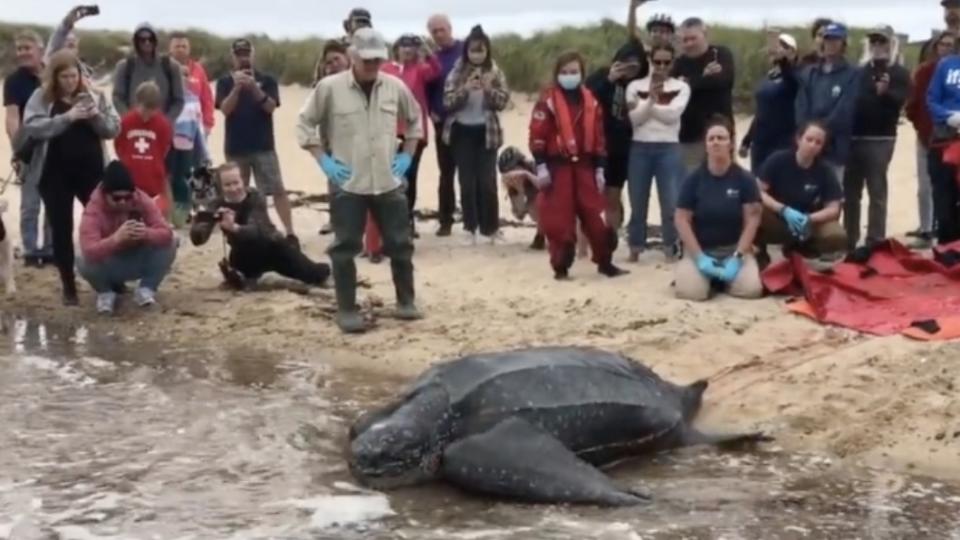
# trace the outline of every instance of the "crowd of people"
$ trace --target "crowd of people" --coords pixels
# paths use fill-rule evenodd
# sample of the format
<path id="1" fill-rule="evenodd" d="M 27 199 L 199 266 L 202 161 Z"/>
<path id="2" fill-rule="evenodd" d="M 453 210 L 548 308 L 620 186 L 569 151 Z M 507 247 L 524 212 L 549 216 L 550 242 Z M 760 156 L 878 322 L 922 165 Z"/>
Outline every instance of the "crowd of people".
<path id="1" fill-rule="evenodd" d="M 211 83 L 184 33 L 173 33 L 163 55 L 156 30 L 144 23 L 132 33 L 132 53 L 115 65 L 110 99 L 92 84 L 92 69 L 83 61 L 74 25 L 91 12 L 80 6 L 67 15 L 47 43 L 28 30 L 15 36 L 19 68 L 4 80 L 6 124 L 22 186 L 21 231 L 25 265 L 57 265 L 65 304 L 78 303 L 75 268 L 97 293 L 97 310 L 109 314 L 127 282 L 138 280 L 136 303 L 149 307 L 180 246 L 173 229 L 190 223 L 191 242 L 202 245 L 218 226 L 232 250 L 219 264 L 227 283 L 241 289 L 270 271 L 317 286 L 333 277 L 339 328 L 350 333 L 367 329 L 356 300 L 356 257 L 389 258 L 400 320 L 421 319 L 415 299 L 413 258 L 419 163 L 432 141 L 438 165 L 439 237 L 451 236 L 458 200 L 467 244 L 500 242 L 500 191 L 505 186 L 516 216 L 531 215 L 538 225 L 532 249 L 547 249 L 554 278 L 565 281 L 585 245 L 600 274 L 612 278 L 629 273 L 613 261 L 626 222 L 627 262 L 636 262 L 651 245 L 647 228 L 649 200 L 654 183 L 658 194 L 663 256 L 675 266 L 674 294 L 683 299 L 706 300 L 717 290 L 748 299 L 763 296 L 760 273 L 770 262 L 769 245 L 810 258 L 832 259 L 861 246 L 872 247 L 887 238 L 888 171 L 903 110 L 917 131 L 918 225 L 915 249 L 960 240 L 958 172 L 960 157 L 960 57 L 956 55 L 960 0 L 941 0 L 947 28 L 925 44 L 915 72 L 906 69 L 899 35 L 887 24 L 868 30 L 859 62 L 848 61 L 849 33 L 842 22 L 818 18 L 811 27 L 814 49 L 801 52 L 795 35 L 768 31 L 769 70 L 755 90 L 756 115 L 739 141 L 734 125 L 733 92 L 737 68 L 731 48 L 711 42 L 707 24 L 696 16 L 676 23 L 668 14 L 655 14 L 639 29 L 635 11 L 647 0 L 629 0 L 628 34 L 609 65 L 590 72 L 581 53 L 569 50 L 555 59 L 551 78 L 531 111 L 527 149 L 505 145 L 501 117 L 511 92 L 490 38 L 479 25 L 458 40 L 448 17 L 439 13 L 426 21 L 429 39 L 410 32 L 388 43 L 365 8 L 352 9 L 344 21 L 345 36 L 326 42 L 318 58 L 313 89 L 298 113 L 297 144 L 315 158 L 330 193 L 330 263 L 314 262 L 301 252 L 275 146 L 273 115 L 281 100 L 276 78 L 256 68 L 254 42 L 239 38 L 231 44 L 232 71 Z M 198 169 L 212 166 L 207 140 L 215 125 L 215 109 L 224 118 L 226 162 L 216 168 L 217 196 L 199 205 L 187 179 Z M 73 260 L 73 199 L 85 206 L 79 229 L 80 258 Z M 864 188 L 869 197 L 865 239 L 861 242 L 861 201 Z M 284 230 L 279 232 L 267 213 L 270 198 Z M 104 144 L 112 139 L 118 160 L 107 162 Z M 623 204 L 624 188 L 630 200 L 629 218 Z M 46 209 L 47 223 L 39 223 L 40 205 Z"/>

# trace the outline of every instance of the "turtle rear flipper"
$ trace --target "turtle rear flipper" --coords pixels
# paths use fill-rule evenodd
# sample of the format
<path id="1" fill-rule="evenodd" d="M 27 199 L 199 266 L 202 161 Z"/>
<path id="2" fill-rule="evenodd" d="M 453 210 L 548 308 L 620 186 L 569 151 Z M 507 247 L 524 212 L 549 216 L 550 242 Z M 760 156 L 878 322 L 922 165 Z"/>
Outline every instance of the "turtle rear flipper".
<path id="1" fill-rule="evenodd" d="M 465 490 L 537 503 L 580 503 L 607 506 L 624 506 L 641 504 L 649 501 L 649 495 L 639 490 L 626 491 L 618 488 L 599 470 L 580 459 L 552 435 L 520 418 L 513 417 L 502 421 L 487 431 L 464 438 L 448 446 L 443 455 L 443 478 Z"/>
<path id="2" fill-rule="evenodd" d="M 684 446 L 705 445 L 713 445 L 726 450 L 732 450 L 739 449 L 759 443 L 766 442 L 773 442 L 775 438 L 762 432 L 738 433 L 731 433 L 727 434 L 717 433 L 704 433 L 692 428 L 687 428 L 682 435 L 682 442 Z"/>

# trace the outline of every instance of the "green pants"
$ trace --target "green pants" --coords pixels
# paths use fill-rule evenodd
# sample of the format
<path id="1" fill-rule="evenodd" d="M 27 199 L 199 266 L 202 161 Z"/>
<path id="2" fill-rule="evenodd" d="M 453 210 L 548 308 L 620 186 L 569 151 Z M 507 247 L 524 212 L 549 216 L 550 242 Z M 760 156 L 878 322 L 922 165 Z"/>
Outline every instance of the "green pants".
<path id="1" fill-rule="evenodd" d="M 769 210 L 764 209 L 756 243 L 763 248 L 770 244 L 779 245 L 793 245 L 806 254 L 815 255 L 821 255 L 845 251 L 847 247 L 847 237 L 843 227 L 836 221 L 831 221 L 813 226 L 812 236 L 801 244 L 793 237 L 784 219 Z"/>
<path id="2" fill-rule="evenodd" d="M 330 257 L 339 311 L 352 311 L 356 309 L 356 272 L 355 257 L 362 251 L 362 242 L 368 211 L 377 224 L 382 237 L 384 255 L 390 259 L 392 274 L 399 302 L 413 302 L 413 270 L 412 257 L 414 249 L 407 200 L 402 187 L 380 195 L 359 195 L 339 189 L 332 194 L 330 203 L 331 225 L 335 237 L 327 252 Z"/>

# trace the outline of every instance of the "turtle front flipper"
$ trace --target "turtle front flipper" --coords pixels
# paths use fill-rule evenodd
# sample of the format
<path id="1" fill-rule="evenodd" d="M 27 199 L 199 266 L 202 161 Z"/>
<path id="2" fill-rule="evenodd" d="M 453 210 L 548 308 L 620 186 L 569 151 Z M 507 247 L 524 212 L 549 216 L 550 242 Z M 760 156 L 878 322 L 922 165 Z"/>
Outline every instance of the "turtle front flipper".
<path id="1" fill-rule="evenodd" d="M 580 459 L 552 435 L 520 418 L 513 417 L 504 420 L 488 430 L 457 441 L 449 445 L 444 452 L 442 474 L 446 480 L 466 490 L 491 495 L 509 497 L 529 502 L 544 503 L 578 503 L 617 506 L 635 505 L 649 501 L 649 495 L 640 491 L 630 492 L 617 488 L 602 472 Z"/>

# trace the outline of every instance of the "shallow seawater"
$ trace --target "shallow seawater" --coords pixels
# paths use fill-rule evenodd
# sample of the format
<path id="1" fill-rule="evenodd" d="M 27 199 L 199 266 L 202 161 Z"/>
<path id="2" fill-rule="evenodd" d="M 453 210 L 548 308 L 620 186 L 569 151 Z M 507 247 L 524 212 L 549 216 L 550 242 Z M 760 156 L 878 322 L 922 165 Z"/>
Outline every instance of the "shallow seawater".
<path id="1" fill-rule="evenodd" d="M 618 483 L 642 485 L 652 490 L 656 502 L 644 507 L 612 509 L 518 505 L 473 498 L 441 484 L 382 494 L 355 486 L 342 459 L 343 439 L 350 422 L 361 410 L 395 390 L 399 382 L 367 374 L 329 371 L 320 358 L 286 359 L 261 351 L 200 345 L 189 350 L 168 350 L 142 342 L 5 318 L 0 346 L 0 539 L 146 540 L 229 539 L 596 539 L 853 539 L 960 538 L 960 485 L 878 471 L 843 468 L 821 456 L 790 454 L 771 449 L 755 453 L 725 453 L 700 447 L 624 465 L 609 472 Z"/>

